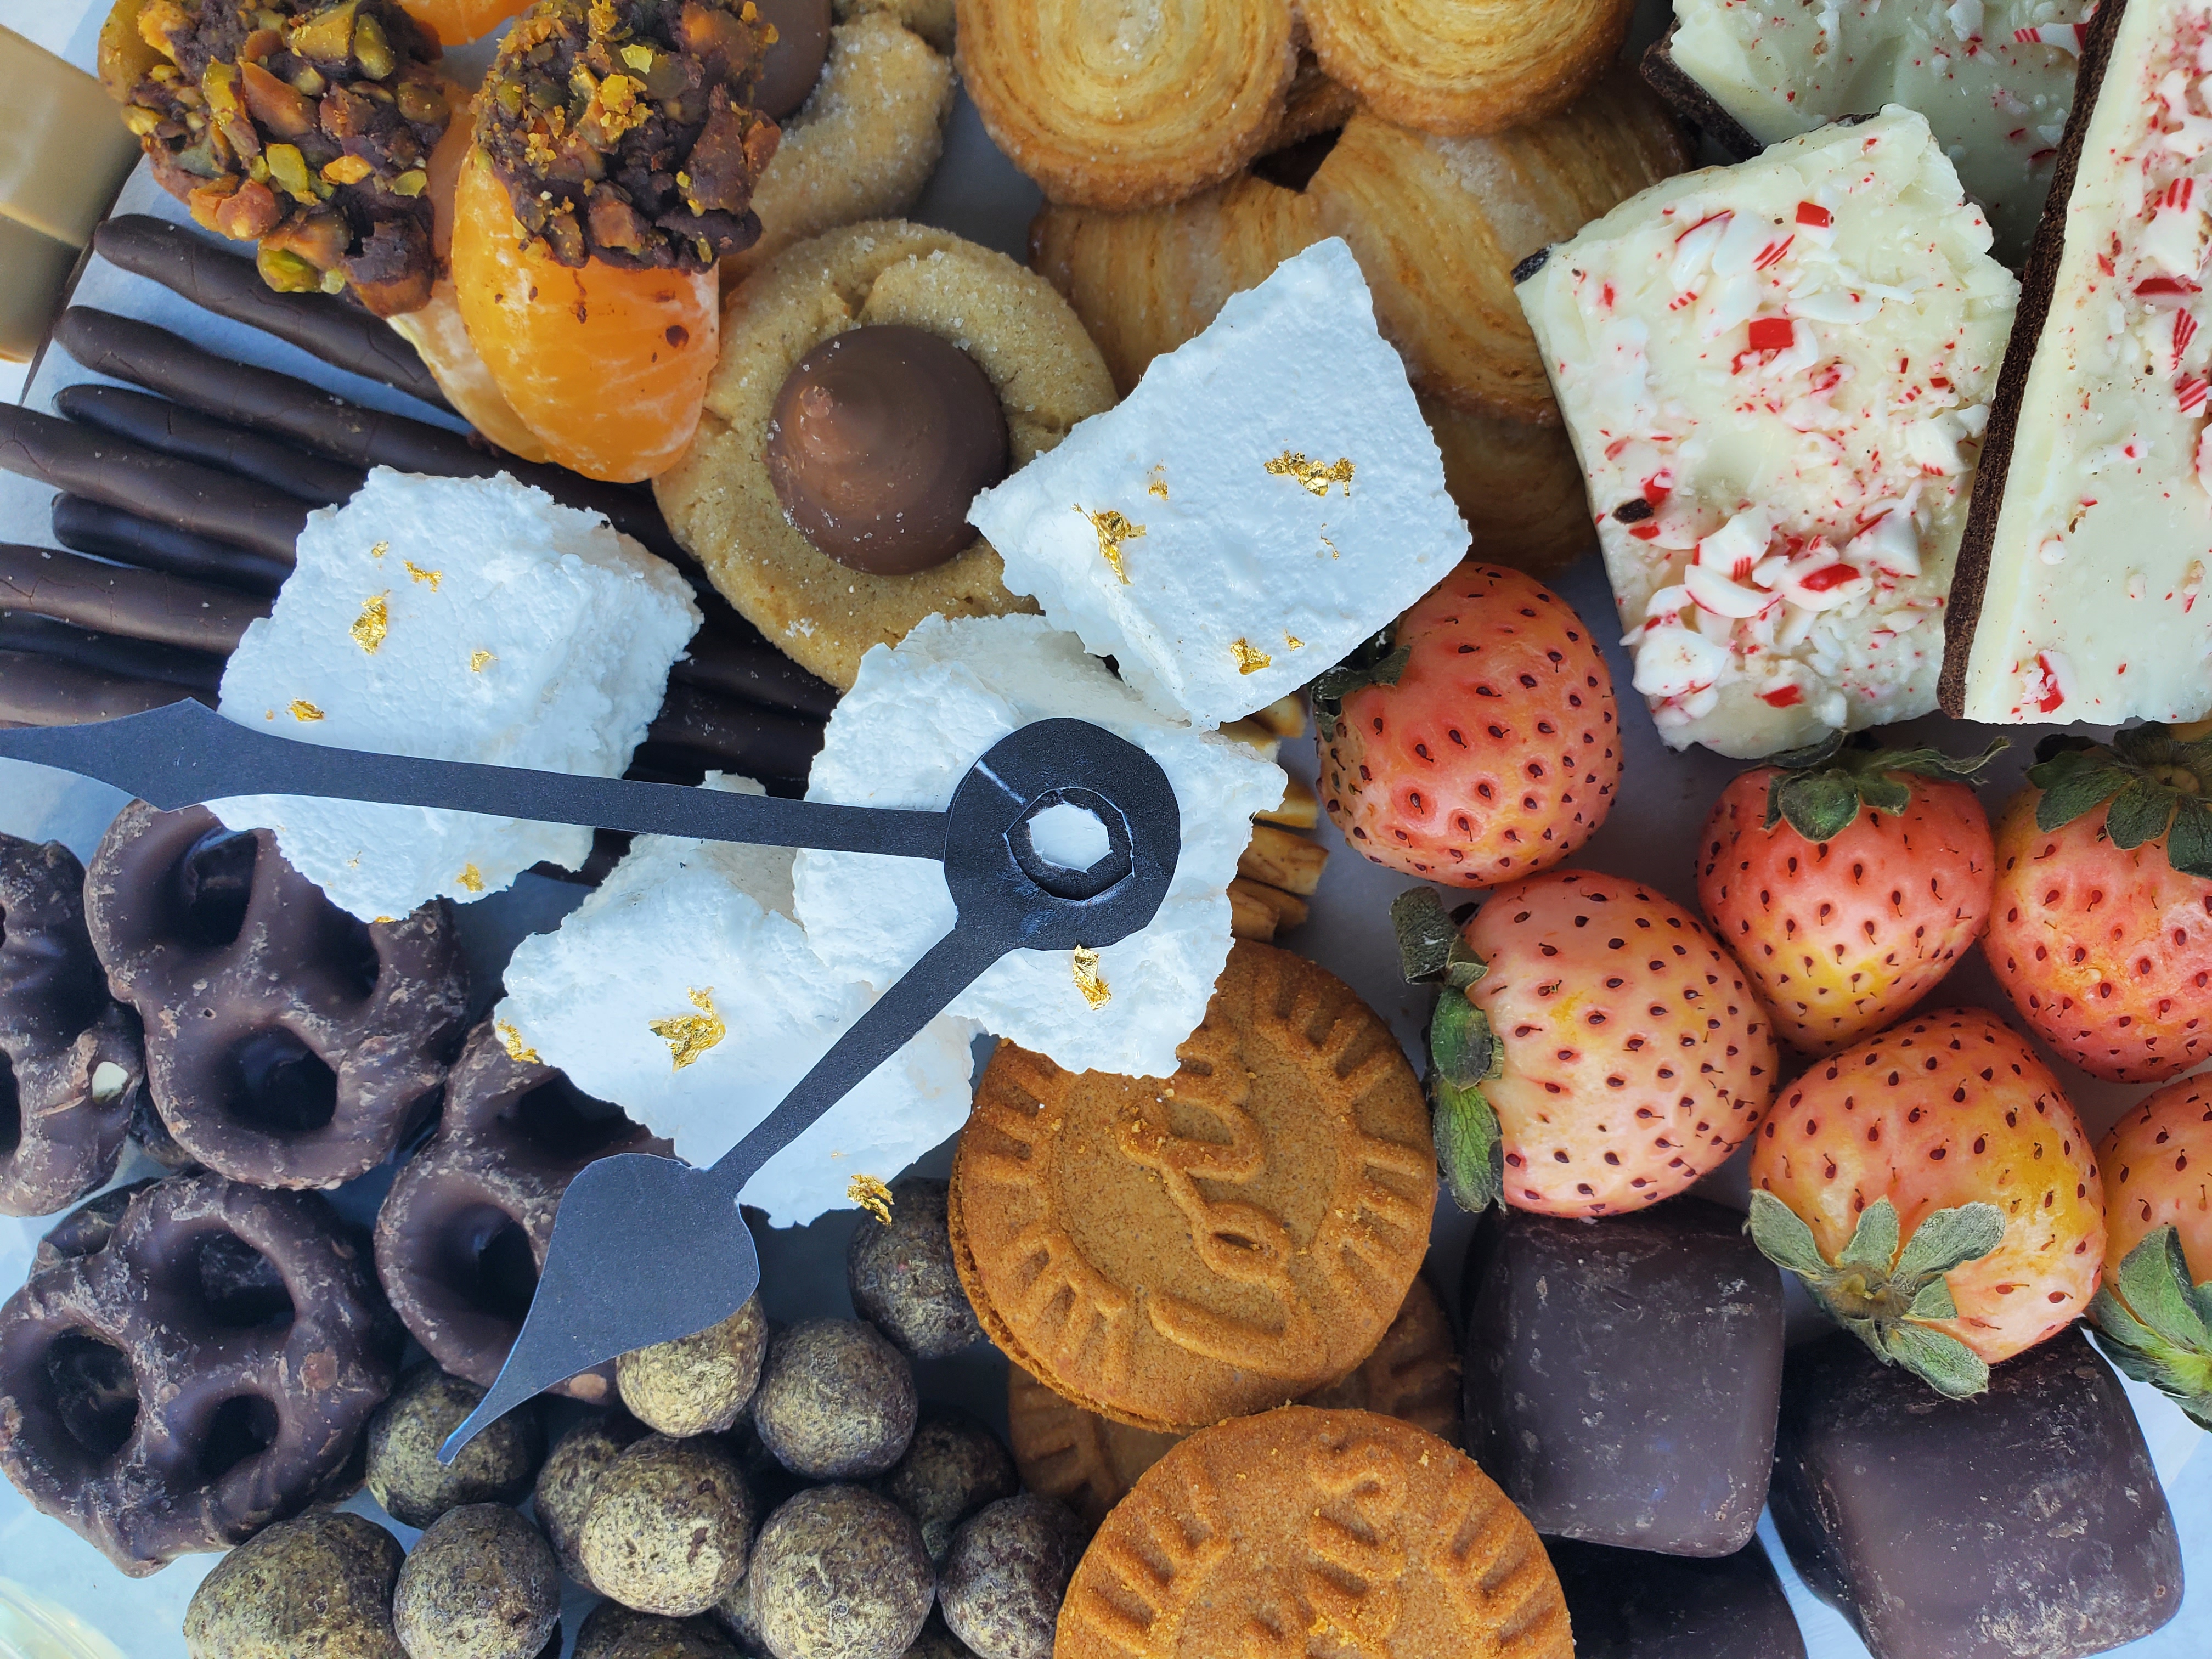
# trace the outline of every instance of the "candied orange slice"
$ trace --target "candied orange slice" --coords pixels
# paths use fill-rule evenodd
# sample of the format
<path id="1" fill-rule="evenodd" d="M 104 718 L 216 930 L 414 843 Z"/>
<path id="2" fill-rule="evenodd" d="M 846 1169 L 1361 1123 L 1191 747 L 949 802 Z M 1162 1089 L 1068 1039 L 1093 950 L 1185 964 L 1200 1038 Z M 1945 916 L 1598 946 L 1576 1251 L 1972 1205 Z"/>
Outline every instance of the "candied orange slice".
<path id="1" fill-rule="evenodd" d="M 539 247 L 526 247 L 507 195 L 478 151 L 463 167 L 453 216 L 451 270 L 468 334 L 507 401 L 554 460 L 592 478 L 615 482 L 639 482 L 666 470 L 684 453 L 694 433 L 718 347 L 718 274 L 619 269 L 595 259 L 578 270 L 562 267 Z"/>
<path id="2" fill-rule="evenodd" d="M 400 0 L 401 6 L 414 20 L 434 31 L 441 46 L 451 47 L 477 40 L 525 9 L 531 0 Z"/>

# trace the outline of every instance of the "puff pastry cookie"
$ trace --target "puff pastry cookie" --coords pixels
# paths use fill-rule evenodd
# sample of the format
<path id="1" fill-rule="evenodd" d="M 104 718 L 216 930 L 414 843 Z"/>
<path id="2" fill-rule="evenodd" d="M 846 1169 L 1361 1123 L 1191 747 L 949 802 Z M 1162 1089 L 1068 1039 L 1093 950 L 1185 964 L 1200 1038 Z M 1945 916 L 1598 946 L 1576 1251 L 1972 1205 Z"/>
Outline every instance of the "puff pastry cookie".
<path id="1" fill-rule="evenodd" d="M 1303 0 L 1304 16 L 1320 67 L 1376 114 L 1400 125 L 1455 136 L 1492 133 L 1554 113 L 1573 102 L 1620 52 L 1636 0 Z"/>
<path id="2" fill-rule="evenodd" d="M 1073 311 L 1044 280 L 1006 257 L 942 231 L 893 220 L 851 225 L 787 249 L 744 281 L 725 301 L 720 358 L 708 385 L 698 431 L 684 459 L 654 481 L 654 491 L 671 529 L 731 603 L 799 665 L 843 690 L 852 686 L 860 656 L 872 645 L 896 643 L 927 615 L 989 616 L 1036 609 L 1003 587 L 1001 559 L 982 538 L 945 563 L 908 575 L 873 575 L 836 562 L 816 550 L 786 518 L 764 459 L 770 416 L 787 374 L 815 347 L 841 332 L 868 325 L 902 325 L 937 334 L 969 354 L 1000 396 L 1015 469 L 1055 445 L 1077 422 L 1112 406 L 1115 389 L 1103 362 Z"/>

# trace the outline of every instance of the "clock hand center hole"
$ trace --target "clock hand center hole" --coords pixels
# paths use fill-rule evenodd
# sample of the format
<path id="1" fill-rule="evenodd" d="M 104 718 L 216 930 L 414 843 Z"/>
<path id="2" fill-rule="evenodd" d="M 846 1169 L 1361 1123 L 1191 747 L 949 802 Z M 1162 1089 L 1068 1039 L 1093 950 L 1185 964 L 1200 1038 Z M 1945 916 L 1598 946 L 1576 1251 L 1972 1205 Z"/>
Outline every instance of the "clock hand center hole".
<path id="1" fill-rule="evenodd" d="M 1127 877 L 1132 867 L 1131 837 L 1126 817 L 1110 800 L 1088 787 L 1071 787 L 1048 790 L 1031 800 L 1006 835 L 1009 850 L 1024 874 L 1044 891 L 1064 900 L 1087 900 L 1103 894 Z"/>

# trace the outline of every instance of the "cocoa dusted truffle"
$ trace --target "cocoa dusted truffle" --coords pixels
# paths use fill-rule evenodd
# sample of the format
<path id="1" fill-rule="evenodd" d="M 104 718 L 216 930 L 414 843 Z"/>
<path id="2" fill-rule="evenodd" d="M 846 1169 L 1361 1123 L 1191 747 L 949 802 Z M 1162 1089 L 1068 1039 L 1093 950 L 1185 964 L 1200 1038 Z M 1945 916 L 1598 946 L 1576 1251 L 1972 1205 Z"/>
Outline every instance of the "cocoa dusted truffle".
<path id="1" fill-rule="evenodd" d="M 1018 1494 L 1022 1486 L 1011 1454 L 991 1431 L 963 1413 L 937 1408 L 923 1414 L 904 1456 L 874 1487 L 899 1504 L 918 1524 L 933 1567 L 941 1571 L 960 1522 L 987 1504 Z"/>
<path id="2" fill-rule="evenodd" d="M 753 1423 L 763 1446 L 787 1470 L 814 1480 L 848 1480 L 884 1474 L 905 1454 L 919 1412 L 913 1370 L 905 1358 L 873 1327 L 860 1321 L 816 1319 L 799 1322 L 775 1336 L 753 1407 Z"/>
<path id="3" fill-rule="evenodd" d="M 535 1510 L 564 1574 L 591 1588 L 578 1551 L 583 1524 L 599 1479 L 621 1452 L 643 1437 L 647 1431 L 622 1412 L 599 1413 L 575 1425 L 556 1443 L 540 1471 L 534 1489 Z"/>
<path id="4" fill-rule="evenodd" d="M 493 1503 L 458 1507 L 441 1516 L 417 1541 L 399 1574 L 393 1601 L 393 1627 L 410 1659 L 536 1659 L 558 1622 L 561 1587 L 557 1567 L 544 1537 L 515 1510 Z"/>
<path id="5" fill-rule="evenodd" d="M 353 290 L 371 312 L 387 318 L 427 303 L 434 275 L 427 164 L 452 115 L 434 68 L 441 51 L 434 33 L 414 21 L 397 0 L 258 0 L 252 6 L 216 0 L 118 0 L 99 42 L 100 76 L 146 151 L 154 176 L 203 226 L 234 240 L 257 241 L 262 277 L 280 292 Z"/>
<path id="6" fill-rule="evenodd" d="M 1060 1606 L 1085 1546 L 1085 1529 L 1073 1514 L 1055 1499 L 1030 1492 L 993 1503 L 960 1526 L 939 1589 L 946 1626 L 981 1659 L 1051 1659 Z"/>
<path id="7" fill-rule="evenodd" d="M 91 939 L 118 997 L 137 1010 L 148 1032 L 147 1070 L 155 1104 L 172 1135 L 198 1162 L 234 1179 L 279 1188 L 334 1187 L 374 1167 L 436 1108 L 465 1019 L 469 980 L 451 907 L 440 899 L 396 921 L 365 925 L 339 910 L 281 858 L 272 832 L 231 833 L 204 806 L 167 813 L 133 801 L 112 824 L 87 875 L 86 914 Z"/>
<path id="8" fill-rule="evenodd" d="M 768 1646 L 780 1659 L 899 1659 L 921 1632 L 932 1604 L 935 1582 L 914 1521 L 889 1500 L 859 1486 L 829 1486 L 802 1492 L 779 1508 L 761 1530 L 749 1579 L 753 1609 Z"/>
<path id="9" fill-rule="evenodd" d="M 488 1389 L 495 1380 L 527 1314 L 561 1198 L 575 1173 L 598 1158 L 622 1152 L 666 1153 L 672 1149 L 611 1106 L 577 1090 L 561 1072 L 532 1057 L 512 1055 L 494 1022 L 487 1019 L 472 1031 L 450 1076 L 441 1122 L 434 1138 L 402 1168 L 383 1201 L 377 1221 L 376 1265 L 386 1290 L 411 1334 L 447 1371 Z M 552 1391 L 592 1403 L 607 1402 L 614 1393 L 613 1365 L 605 1364 L 565 1381 Z"/>
<path id="10" fill-rule="evenodd" d="M 189 1659 L 404 1659 L 392 1622 L 392 1600 L 405 1555 L 396 1537 L 361 1516 L 316 1509 L 295 1519 L 271 1525 L 222 1559 L 195 1590 L 185 1614 L 183 1634 Z"/>
<path id="11" fill-rule="evenodd" d="M 913 1176 L 891 1184 L 889 1224 L 855 1228 L 848 1251 L 848 1280 L 855 1310 L 913 1358 L 943 1358 L 981 1340 L 983 1333 L 957 1273 L 948 1227 L 948 1182 Z"/>
<path id="12" fill-rule="evenodd" d="M 262 1191 L 204 1173 L 168 1177 L 137 1190 L 97 1249 L 54 1258 L 0 1308 L 0 1470 L 41 1510 L 65 1522 L 133 1577 L 150 1573 L 182 1553 L 224 1549 L 307 1507 L 344 1473 L 369 1416 L 392 1389 L 402 1335 L 368 1267 L 368 1247 L 317 1194 Z"/>
<path id="13" fill-rule="evenodd" d="M 371 1423 L 368 1432 L 366 1482 L 368 1491 L 394 1519 L 410 1527 L 428 1528 L 441 1516 L 463 1505 L 516 1503 L 529 1492 L 544 1453 L 544 1434 L 535 1400 L 526 1403 L 483 1429 L 448 1467 L 439 1460 L 439 1449 L 483 1400 L 485 1391 L 426 1362 L 410 1370 Z"/>
<path id="14" fill-rule="evenodd" d="M 834 335 L 803 356 L 786 378 L 772 410 L 764 457 L 770 481 L 790 522 L 819 553 L 873 576 L 908 574 L 944 563 L 975 543 L 966 517 L 975 494 L 1006 477 L 1010 454 L 1007 424 L 999 395 L 972 356 L 934 333 L 904 325 L 869 325 Z"/>
<path id="15" fill-rule="evenodd" d="M 76 858 L 60 843 L 36 844 L 0 834 L 0 1213 L 28 1217 L 58 1212 L 111 1177 L 134 1114 L 146 1103 L 144 1062 L 137 1019 L 112 1001 L 86 928 L 83 914 L 84 871 Z"/>
<path id="16" fill-rule="evenodd" d="M 745 1574 L 757 1514 L 751 1495 L 736 1464 L 709 1440 L 678 1441 L 656 1434 L 623 1450 L 605 1469 L 593 1490 L 579 1540 L 579 1553 L 594 1589 L 634 1609 L 680 1618 L 707 1612 Z"/>
<path id="17" fill-rule="evenodd" d="M 706 1331 L 622 1355 L 617 1362 L 617 1385 L 623 1402 L 640 1420 L 660 1433 L 680 1438 L 728 1431 L 752 1398 L 760 1377 L 768 1341 L 768 1322 L 757 1291 L 732 1316 Z"/>
<path id="18" fill-rule="evenodd" d="M 516 219 L 555 263 L 574 269 L 595 258 L 618 267 L 703 270 L 754 244 L 761 230 L 750 196 L 781 136 L 775 124 L 751 106 L 768 30 L 753 0 L 536 0 L 506 34 L 475 109 L 475 137 L 514 204 Z"/>

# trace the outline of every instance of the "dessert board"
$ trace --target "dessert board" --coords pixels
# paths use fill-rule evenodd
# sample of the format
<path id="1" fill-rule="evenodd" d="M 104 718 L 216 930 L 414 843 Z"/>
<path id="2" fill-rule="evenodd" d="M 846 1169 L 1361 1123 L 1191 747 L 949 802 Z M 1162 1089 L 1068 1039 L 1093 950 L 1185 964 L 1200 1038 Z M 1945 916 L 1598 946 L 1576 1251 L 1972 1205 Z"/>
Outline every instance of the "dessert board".
<path id="1" fill-rule="evenodd" d="M 155 1656 L 179 1653 L 182 1607 L 215 1558 L 190 1556 L 149 1580 L 123 1581 L 92 1549 L 7 1491 L 0 1492 L 0 1579 L 12 1579 L 82 1620 L 116 1651 Z M 1705 750 L 1670 751 L 1640 709 L 1628 708 L 1620 734 L 1629 789 L 1577 862 L 1644 881 L 1686 902 L 1692 898 L 1694 844 L 1707 807 L 1738 766 Z M 1429 993 L 1405 983 L 1388 912 L 1407 880 L 1356 855 L 1325 820 L 1316 836 L 1333 853 L 1306 922 L 1281 942 L 1328 967 L 1382 1017 L 1409 1055 L 1423 1053 Z M 162 290 L 94 259 L 82 275 L 75 301 L 174 328 L 219 353 L 283 369 L 374 408 L 457 425 L 391 390 L 342 373 L 254 331 L 216 320 Z M 963 94 L 955 113 L 945 162 L 914 216 L 1021 257 L 1036 191 L 993 150 Z M 846 1310 L 845 1243 L 861 1215 L 842 1210 L 803 1228 L 757 1232 L 769 1314 L 782 1320 Z M 2200 1433 L 2152 1390 L 2129 1384 L 2196 1577 L 2212 1585 L 2212 1461 L 2194 1458 Z M 121 798 L 96 786 L 0 762 L 0 832 L 63 840 L 87 857 Z M 525 875 L 511 890 L 459 910 L 482 1014 L 491 1000 L 495 969 L 522 936 L 547 930 L 582 896 L 579 888 Z M 1005 1421 L 1004 1361 L 982 1345 L 918 1369 L 925 1395 L 964 1405 L 995 1425 Z M 1611 627 L 1613 600 L 1595 548 L 1553 584 L 1598 632 L 1617 684 L 1630 684 L 1632 669 Z M 1814 1656 L 1838 1659 L 1863 1651 L 1838 1614 L 1804 1590 L 1767 1522 L 1760 1529 Z M 1440 1200 L 1425 1271 L 1446 1304 L 1456 1306 L 1471 1219 Z M 0 539 L 46 544 L 47 489 L 0 476 Z M 2207 1589 L 2191 1597 L 2167 1627 L 2124 1652 L 2161 1659 L 2199 1651 L 2212 1628 Z M 2103 1084 L 2061 1064 L 2057 1073 L 2094 1137 L 2140 1091 Z M 2008 728 L 2014 747 L 1992 768 L 1979 793 L 1993 807 L 2017 787 L 2040 727 Z M 30 408 L 47 409 L 62 387 L 94 380 L 58 350 L 42 363 L 25 398 Z M 1946 981 L 1940 1000 L 2007 1006 L 1978 955 Z M 43 1222 L 0 1222 L 0 1281 L 20 1279 Z M 1972 749 L 1986 732 L 1931 717 L 1897 729 L 1898 739 Z M 358 1221 L 370 1221 L 393 1172 L 386 1166 L 344 1188 L 340 1206 Z M 182 210 L 140 173 L 117 208 L 181 221 Z M 1745 1159 L 1735 1158 L 1699 1188 L 1736 1209 L 1746 1201 Z M 1317 769 L 1310 739 L 1285 745 L 1283 765 L 1310 784 Z M 1822 1328 L 1792 1282 L 1792 1316 L 1802 1336 Z M 571 1640 L 588 1597 L 572 1590 L 563 1626 Z M 916 1167 L 940 1174 L 951 1159 L 946 1146 Z M 0 1598 L 0 1643 L 9 1639 L 5 1600 Z"/>

